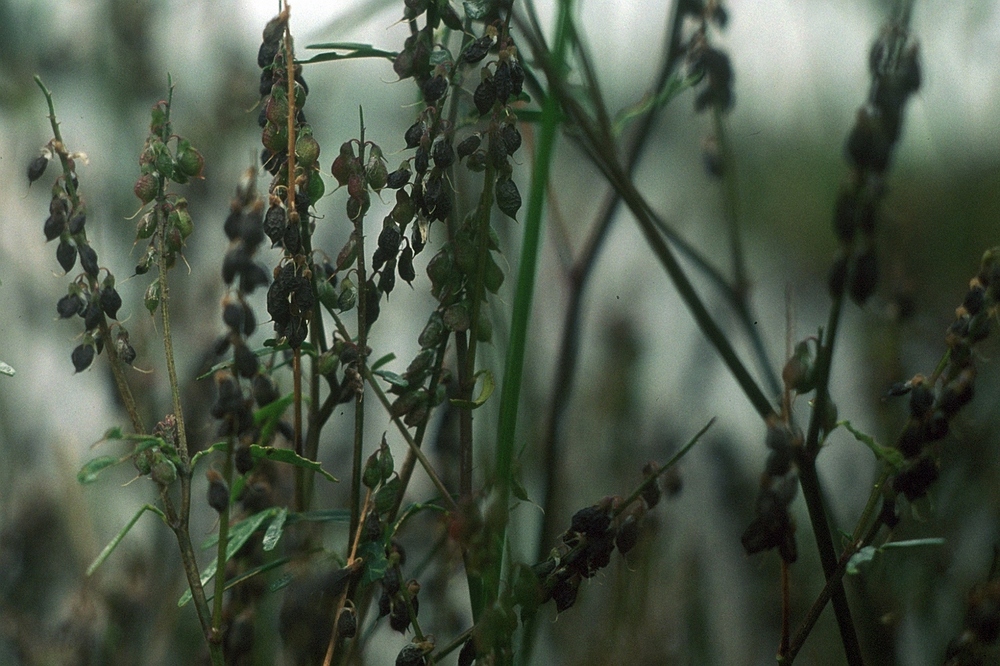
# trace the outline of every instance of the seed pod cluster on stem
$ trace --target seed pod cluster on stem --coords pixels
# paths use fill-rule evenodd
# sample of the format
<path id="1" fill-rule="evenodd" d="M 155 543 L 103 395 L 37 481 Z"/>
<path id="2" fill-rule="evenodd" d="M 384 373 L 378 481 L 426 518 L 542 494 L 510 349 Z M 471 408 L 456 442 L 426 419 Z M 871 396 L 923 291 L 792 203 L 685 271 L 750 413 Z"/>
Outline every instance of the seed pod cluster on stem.
<path id="1" fill-rule="evenodd" d="M 760 476 L 760 486 L 755 504 L 755 518 L 742 534 L 741 541 L 745 551 L 749 555 L 775 548 L 786 563 L 793 563 L 797 558 L 797 549 L 795 537 L 795 523 L 789 512 L 789 507 L 798 490 L 798 477 L 793 466 L 794 448 L 802 446 L 803 436 L 801 432 L 773 418 L 768 424 L 765 444 L 769 451 L 764 473 Z"/>
<path id="2" fill-rule="evenodd" d="M 128 331 L 116 320 L 123 301 L 116 289 L 116 280 L 110 269 L 100 266 L 96 250 L 91 246 L 86 233 L 87 210 L 76 171 L 77 160 L 87 160 L 83 155 L 70 153 L 61 142 L 53 138 L 31 162 L 27 170 L 29 184 L 42 178 L 52 154 L 57 156 L 64 168 L 52 185 L 48 216 L 42 228 L 47 242 L 58 240 L 56 258 L 63 271 L 67 274 L 76 267 L 78 258 L 81 271 L 68 286 L 67 293 L 56 302 L 56 309 L 59 319 L 68 319 L 77 316 L 84 321 L 83 339 L 72 351 L 71 360 L 77 373 L 86 370 L 107 345 L 114 345 L 122 362 L 129 365 L 135 360 L 136 352 L 129 342 Z M 112 337 L 112 327 L 117 329 Z"/>
<path id="3" fill-rule="evenodd" d="M 838 298 L 845 292 L 857 305 L 863 305 L 876 290 L 879 274 L 875 237 L 881 202 L 885 194 L 885 174 L 890 164 L 892 154 L 901 132 L 904 107 L 909 97 L 919 89 L 921 78 L 918 47 L 901 25 L 889 24 L 875 41 L 869 55 L 869 68 L 872 80 L 867 101 L 858 111 L 855 123 L 845 143 L 845 153 L 852 170 L 839 192 L 834 206 L 833 225 L 841 250 L 830 271 L 829 288 L 833 296 Z"/>
<path id="4" fill-rule="evenodd" d="M 929 378 L 919 375 L 890 391 L 891 395 L 900 396 L 908 393 L 910 418 L 896 442 L 896 448 L 904 455 L 905 463 L 892 480 L 892 489 L 912 501 L 924 496 L 938 476 L 938 463 L 932 444 L 945 438 L 950 430 L 950 424 L 958 412 L 973 399 L 976 370 L 973 346 L 988 337 L 997 314 L 1000 295 L 1000 246 L 984 252 L 978 273 L 970 282 L 962 304 L 956 310 L 956 318 L 947 331 L 945 339 L 948 348 L 947 363 L 941 372 Z"/>

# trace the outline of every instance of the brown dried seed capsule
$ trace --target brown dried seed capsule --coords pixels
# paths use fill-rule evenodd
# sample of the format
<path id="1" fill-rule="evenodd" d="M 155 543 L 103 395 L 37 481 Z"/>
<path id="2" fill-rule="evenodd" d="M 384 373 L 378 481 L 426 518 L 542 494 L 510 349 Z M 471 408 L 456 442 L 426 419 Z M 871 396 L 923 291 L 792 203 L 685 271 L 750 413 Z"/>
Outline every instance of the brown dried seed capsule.
<path id="1" fill-rule="evenodd" d="M 56 255 L 60 265 L 67 273 L 72 270 L 76 262 L 77 254 L 76 247 L 66 239 L 62 239 L 58 245 Z"/>
<path id="2" fill-rule="evenodd" d="M 93 345 L 87 344 L 79 344 L 72 352 L 71 357 L 76 373 L 82 372 L 90 366 L 95 356 L 95 349 Z"/>
<path id="3" fill-rule="evenodd" d="M 34 158 L 29 164 L 27 171 L 27 176 L 30 184 L 41 178 L 45 171 L 49 160 L 46 155 L 42 154 Z"/>
<path id="4" fill-rule="evenodd" d="M 134 192 L 143 204 L 147 204 L 156 197 L 158 190 L 158 182 L 156 177 L 152 173 L 147 173 L 141 175 L 137 180 L 134 186 Z"/>

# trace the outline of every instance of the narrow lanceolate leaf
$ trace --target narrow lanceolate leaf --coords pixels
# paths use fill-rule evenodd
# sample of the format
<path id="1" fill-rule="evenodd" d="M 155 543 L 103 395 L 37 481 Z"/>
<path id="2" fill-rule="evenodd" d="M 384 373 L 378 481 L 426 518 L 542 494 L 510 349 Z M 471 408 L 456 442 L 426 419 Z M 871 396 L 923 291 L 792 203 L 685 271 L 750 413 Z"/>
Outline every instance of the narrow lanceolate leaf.
<path id="1" fill-rule="evenodd" d="M 270 551 L 274 549 L 280 539 L 283 532 L 283 527 L 288 514 L 287 508 L 282 507 L 269 525 L 262 540 L 262 547 L 264 551 Z"/>
<path id="2" fill-rule="evenodd" d="M 121 458 L 114 456 L 100 456 L 89 461 L 81 468 L 77 475 L 78 482 L 82 484 L 89 484 L 96 480 L 101 471 L 120 462 Z"/>
<path id="3" fill-rule="evenodd" d="M 270 447 L 266 447 L 254 444 L 250 447 L 252 456 L 256 460 L 264 459 L 289 464 L 319 473 L 332 482 L 339 482 L 336 478 L 321 468 L 320 463 L 298 456 L 293 450 Z"/>
<path id="4" fill-rule="evenodd" d="M 901 452 L 897 449 L 883 446 L 877 443 L 873 437 L 862 432 L 853 427 L 850 421 L 845 420 L 838 423 L 838 425 L 843 425 L 858 441 L 863 443 L 868 446 L 879 460 L 885 463 L 894 471 L 898 471 L 902 466 L 904 462 L 904 458 Z"/>
<path id="5" fill-rule="evenodd" d="M 266 520 L 274 516 L 283 509 L 272 507 L 255 514 L 231 527 L 229 533 L 229 539 L 226 545 L 225 561 L 228 562 L 237 551 L 241 548 Z M 201 576 L 202 587 L 206 585 L 215 576 L 218 560 L 214 558 L 203 570 Z M 190 589 L 185 591 L 178 601 L 178 607 L 182 607 L 192 600 Z M 218 542 L 218 535 L 202 544 L 204 548 L 208 548 Z"/>
<path id="6" fill-rule="evenodd" d="M 130 520 L 108 544 L 95 559 L 87 569 L 84 575 L 89 576 L 106 560 L 135 524 L 144 512 L 149 511 L 155 513 L 165 520 L 165 517 L 161 510 L 148 504 L 141 507 Z"/>
<path id="7" fill-rule="evenodd" d="M 398 53 L 378 49 L 369 44 L 349 42 L 332 42 L 308 45 L 306 48 L 310 50 L 319 50 L 326 51 L 306 60 L 300 61 L 302 65 L 319 62 L 349 59 L 368 58 L 382 58 L 392 61 L 396 59 Z"/>

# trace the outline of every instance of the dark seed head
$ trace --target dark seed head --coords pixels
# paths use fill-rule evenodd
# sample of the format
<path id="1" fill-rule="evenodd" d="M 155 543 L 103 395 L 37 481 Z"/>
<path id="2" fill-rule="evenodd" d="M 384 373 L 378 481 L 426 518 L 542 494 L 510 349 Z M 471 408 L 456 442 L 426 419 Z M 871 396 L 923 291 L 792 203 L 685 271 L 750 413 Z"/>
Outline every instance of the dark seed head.
<path id="1" fill-rule="evenodd" d="M 849 287 L 849 295 L 856 304 L 863 305 L 876 289 L 878 277 L 877 257 L 873 249 L 869 248 L 860 255 L 856 260 Z"/>
<path id="2" fill-rule="evenodd" d="M 209 481 L 209 485 L 207 493 L 207 501 L 210 507 L 220 513 L 227 509 L 229 504 L 229 490 L 224 481 L 219 473 L 213 470 L 209 470 L 207 474 Z"/>
<path id="3" fill-rule="evenodd" d="M 448 82 L 446 78 L 440 75 L 438 75 L 429 79 L 423 84 L 422 89 L 424 99 L 427 104 L 432 104 L 441 98 L 447 90 Z"/>
<path id="4" fill-rule="evenodd" d="M 80 212 L 71 219 L 68 224 L 68 230 L 71 235 L 75 235 L 83 231 L 86 220 L 86 215 L 84 212 Z"/>
<path id="5" fill-rule="evenodd" d="M 81 266 L 90 277 L 96 278 L 99 272 L 99 268 L 96 251 L 89 244 L 81 244 L 78 249 L 80 258 Z"/>
<path id="6" fill-rule="evenodd" d="M 77 254 L 76 248 L 72 243 L 63 238 L 58 245 L 56 254 L 59 264 L 67 273 L 72 270 L 76 262 Z"/>
<path id="7" fill-rule="evenodd" d="M 57 303 L 57 311 L 61 319 L 69 318 L 80 313 L 85 305 L 83 300 L 77 295 L 72 293 L 62 296 Z"/>
<path id="8" fill-rule="evenodd" d="M 118 311 L 122 304 L 122 300 L 116 289 L 112 286 L 108 286 L 101 289 L 100 300 L 100 307 L 110 319 L 116 319 Z"/>
<path id="9" fill-rule="evenodd" d="M 516 215 L 521 205 L 521 197 L 517 187 L 513 180 L 508 179 L 497 182 L 496 191 L 496 197 L 498 208 L 505 214 L 512 218 L 516 219 Z"/>
<path id="10" fill-rule="evenodd" d="M 47 241 L 51 241 L 60 236 L 65 227 L 65 218 L 63 217 L 50 215 L 45 221 L 43 230 Z"/>
<path id="11" fill-rule="evenodd" d="M 39 155 L 30 162 L 27 171 L 27 176 L 30 184 L 41 178 L 45 171 L 49 160 L 46 155 Z"/>
<path id="12" fill-rule="evenodd" d="M 487 77 L 481 81 L 474 92 L 474 103 L 481 117 L 490 112 L 494 104 L 497 100 L 497 91 L 495 86 L 493 77 Z"/>
<path id="13" fill-rule="evenodd" d="M 465 63 L 472 64 L 481 61 L 487 54 L 493 43 L 493 39 L 490 35 L 485 35 L 470 44 L 462 54 L 462 58 Z"/>
<path id="14" fill-rule="evenodd" d="M 459 160 L 463 159 L 477 150 L 481 143 L 481 138 L 479 134 L 473 134 L 460 142 L 457 147 L 457 156 Z"/>
<path id="15" fill-rule="evenodd" d="M 73 351 L 71 356 L 73 364 L 77 373 L 82 372 L 90 366 L 95 356 L 95 348 L 89 344 L 79 344 Z"/>
<path id="16" fill-rule="evenodd" d="M 420 145 L 420 140 L 424 132 L 424 126 L 421 121 L 417 121 L 407 129 L 404 135 L 404 140 L 406 144 L 406 148 L 415 148 Z"/>

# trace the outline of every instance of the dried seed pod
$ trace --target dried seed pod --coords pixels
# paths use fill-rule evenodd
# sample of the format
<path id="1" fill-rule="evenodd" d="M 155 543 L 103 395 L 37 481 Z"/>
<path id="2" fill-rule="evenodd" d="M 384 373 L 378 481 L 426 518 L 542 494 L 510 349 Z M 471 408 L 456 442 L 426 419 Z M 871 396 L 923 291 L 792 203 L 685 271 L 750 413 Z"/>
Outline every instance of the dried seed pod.
<path id="1" fill-rule="evenodd" d="M 494 42 L 493 38 L 489 34 L 484 36 L 470 43 L 462 54 L 462 59 L 465 63 L 472 64 L 479 62 L 487 55 Z"/>
<path id="2" fill-rule="evenodd" d="M 47 241 L 53 240 L 61 235 L 66 225 L 64 217 L 50 215 L 46 220 L 43 227 L 43 231 Z"/>
<path id="3" fill-rule="evenodd" d="M 503 59 L 497 64 L 495 73 L 493 77 L 496 99 L 501 105 L 506 104 L 511 92 L 511 69 L 509 60 Z"/>
<path id="4" fill-rule="evenodd" d="M 67 226 L 67 230 L 72 235 L 80 234 L 84 229 L 86 221 L 86 213 L 82 211 L 71 218 Z"/>
<path id="5" fill-rule="evenodd" d="M 29 184 L 36 181 L 42 177 L 47 167 L 49 160 L 48 156 L 45 154 L 41 154 L 33 159 L 29 164 L 27 171 L 27 177 L 29 181 Z"/>
<path id="6" fill-rule="evenodd" d="M 413 265 L 413 252 L 412 247 L 408 246 L 401 251 L 397 264 L 399 277 L 406 282 L 412 287 L 412 282 L 415 278 L 415 271 Z"/>
<path id="7" fill-rule="evenodd" d="M 99 270 L 97 255 L 95 250 L 88 244 L 84 243 L 79 245 L 78 249 L 81 266 L 90 277 L 95 278 L 98 276 Z"/>
<path id="8" fill-rule="evenodd" d="M 443 75 L 436 75 L 425 82 L 422 87 L 422 91 L 426 104 L 432 104 L 439 100 L 446 92 L 448 87 L 448 81 Z"/>
<path id="9" fill-rule="evenodd" d="M 521 135 L 517 128 L 514 124 L 505 124 L 501 129 L 500 134 L 500 138 L 507 154 L 511 156 L 518 150 L 521 144 Z"/>
<path id="10" fill-rule="evenodd" d="M 109 319 L 117 319 L 117 313 L 122 304 L 122 299 L 112 284 L 102 288 L 100 295 L 100 307 Z"/>
<path id="11" fill-rule="evenodd" d="M 356 613 L 352 607 L 344 607 L 341 611 L 338 617 L 337 628 L 338 635 L 343 638 L 351 638 L 355 636 L 357 632 L 357 617 Z"/>
<path id="12" fill-rule="evenodd" d="M 56 255 L 58 263 L 67 273 L 72 270 L 76 262 L 77 254 L 77 249 L 72 243 L 65 239 L 62 239 L 57 247 Z"/>
<path id="13" fill-rule="evenodd" d="M 484 116 L 491 111 L 497 99 L 497 92 L 493 76 L 486 76 L 480 83 L 475 90 L 473 99 L 480 116 Z"/>
<path id="14" fill-rule="evenodd" d="M 274 244 L 278 244 L 281 240 L 284 234 L 287 223 L 287 217 L 285 209 L 280 205 L 272 205 L 267 211 L 263 221 L 263 231 Z"/>
<path id="15" fill-rule="evenodd" d="M 411 643 L 404 646 L 398 654 L 395 662 L 395 666 L 422 666 L 427 663 L 422 649 Z"/>
<path id="16" fill-rule="evenodd" d="M 402 239 L 399 228 L 394 224 L 390 223 L 384 226 L 378 238 L 378 249 L 382 250 L 390 257 L 394 257 L 398 251 Z"/>
<path id="17" fill-rule="evenodd" d="M 394 258 L 387 261 L 383 269 L 379 274 L 378 287 L 380 291 L 388 296 L 394 288 L 395 282 L 395 277 L 396 261 Z"/>
<path id="18" fill-rule="evenodd" d="M 418 120 L 407 129 L 404 134 L 404 139 L 407 149 L 419 147 L 421 138 L 425 132 L 425 127 L 423 122 Z"/>
<path id="19" fill-rule="evenodd" d="M 386 178 L 385 186 L 391 189 L 399 189 L 403 187 L 409 182 L 411 174 L 407 164 L 388 174 Z"/>
<path id="20" fill-rule="evenodd" d="M 65 319 L 81 313 L 85 309 L 85 304 L 78 294 L 74 293 L 68 293 L 59 299 L 57 303 L 57 310 L 60 319 Z"/>
<path id="21" fill-rule="evenodd" d="M 828 288 L 833 298 L 839 298 L 843 293 L 846 285 L 848 270 L 848 257 L 845 255 L 840 255 L 834 262 L 831 267 L 828 277 Z"/>
<path id="22" fill-rule="evenodd" d="M 479 147 L 481 143 L 481 136 L 477 133 L 467 137 L 460 142 L 457 147 L 457 157 L 460 160 L 474 153 Z"/>
<path id="23" fill-rule="evenodd" d="M 635 515 L 629 515 L 623 520 L 615 538 L 615 545 L 622 555 L 627 555 L 634 547 L 637 544 L 639 535 L 639 525 Z"/>
<path id="24" fill-rule="evenodd" d="M 455 161 L 455 152 L 449 139 L 441 138 L 434 143 L 432 150 L 432 158 L 437 169 L 447 169 Z"/>
<path id="25" fill-rule="evenodd" d="M 220 474 L 213 469 L 209 469 L 206 474 L 209 484 L 207 494 L 207 501 L 210 507 L 220 513 L 226 510 L 229 505 L 229 490 Z"/>
<path id="26" fill-rule="evenodd" d="M 892 142 L 883 125 L 884 116 L 873 110 L 862 108 L 858 112 L 855 125 L 848 137 L 845 147 L 848 159 L 857 167 L 870 169 L 876 172 L 884 172 L 890 161 Z"/>
<path id="27" fill-rule="evenodd" d="M 97 300 L 90 300 L 82 314 L 84 321 L 85 330 L 90 331 L 97 329 L 101 323 L 102 319 L 102 310 Z"/>
<path id="28" fill-rule="evenodd" d="M 71 357 L 76 373 L 82 372 L 90 366 L 95 356 L 95 349 L 93 345 L 84 343 L 77 346 L 72 352 Z"/>
<path id="29" fill-rule="evenodd" d="M 512 179 L 507 178 L 498 182 L 496 186 L 496 199 L 498 208 L 505 214 L 515 220 L 517 212 L 521 206 L 521 197 L 517 187 Z"/>
<path id="30" fill-rule="evenodd" d="M 515 97 L 519 96 L 522 92 L 525 75 L 523 68 L 518 61 L 512 59 L 510 62 L 510 94 Z"/>
<path id="31" fill-rule="evenodd" d="M 134 186 L 134 192 L 143 204 L 147 204 L 155 198 L 158 192 L 159 184 L 157 179 L 152 173 L 145 173 L 138 178 Z"/>

